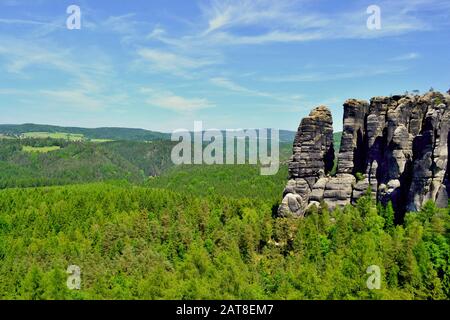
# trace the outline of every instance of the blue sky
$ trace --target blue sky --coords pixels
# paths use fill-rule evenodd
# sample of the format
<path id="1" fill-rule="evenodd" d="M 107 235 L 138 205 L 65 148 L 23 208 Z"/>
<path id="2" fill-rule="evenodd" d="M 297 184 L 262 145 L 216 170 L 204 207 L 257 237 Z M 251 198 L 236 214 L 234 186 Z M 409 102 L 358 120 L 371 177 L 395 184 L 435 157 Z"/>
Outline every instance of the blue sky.
<path id="1" fill-rule="evenodd" d="M 426 91 L 431 87 L 442 91 L 450 88 L 450 4 L 448 0 L 345 1 L 295 0 L 188 1 L 182 0 L 85 1 L 37 0 L 0 0 L 0 123 L 36 123 L 93 127 L 108 126 L 137 127 L 168 132 L 180 128 L 192 129 L 194 120 L 203 120 L 205 128 L 260 128 L 265 127 L 296 130 L 299 122 L 315 105 L 328 105 L 333 113 L 336 131 L 342 128 L 342 104 L 348 98 L 368 99 L 373 96 L 393 94 L 415 89 Z M 81 30 L 66 29 L 67 7 L 73 3 L 81 8 Z M 366 23 L 369 16 L 366 11 L 371 4 L 381 8 L 381 30 L 368 30 Z"/>

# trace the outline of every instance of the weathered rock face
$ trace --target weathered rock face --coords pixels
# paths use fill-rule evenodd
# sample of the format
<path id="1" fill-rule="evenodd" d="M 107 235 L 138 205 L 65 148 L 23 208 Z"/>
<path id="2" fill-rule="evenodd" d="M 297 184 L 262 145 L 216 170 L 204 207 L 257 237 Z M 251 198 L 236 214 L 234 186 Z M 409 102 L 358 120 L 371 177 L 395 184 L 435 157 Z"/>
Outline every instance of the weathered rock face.
<path id="1" fill-rule="evenodd" d="M 422 133 L 414 139 L 412 179 L 410 190 L 408 197 L 407 210 L 416 211 L 426 201 L 431 199 L 437 201 L 438 206 L 447 206 L 448 202 L 448 173 L 448 141 L 450 126 L 450 112 L 448 109 L 448 104 L 441 103 L 444 99 L 436 99 L 427 110 L 423 124 Z"/>
<path id="2" fill-rule="evenodd" d="M 338 158 L 339 163 L 338 172 L 343 174 L 345 173 L 354 174 L 364 164 L 364 150 L 360 149 L 365 146 L 362 142 L 365 130 L 365 121 L 369 105 L 367 102 L 352 99 L 346 101 L 344 104 L 344 120 L 342 137 L 341 142 L 341 146 Z"/>
<path id="3" fill-rule="evenodd" d="M 313 187 L 319 179 L 332 169 L 334 157 L 332 116 L 330 110 L 323 105 L 314 109 L 309 116 L 302 120 L 295 139 L 293 149 L 293 155 L 289 163 L 289 180 L 284 192 L 284 198 L 278 212 L 282 216 L 287 216 L 292 215 L 299 216 L 303 215 L 308 204 L 309 200 L 309 196 Z"/>
<path id="4" fill-rule="evenodd" d="M 398 215 L 397 219 L 401 220 L 405 211 L 416 211 L 428 200 L 435 200 L 438 206 L 446 207 L 448 203 L 448 192 L 450 185 L 448 157 L 448 141 L 450 129 L 450 96 L 435 92 L 430 92 L 422 96 L 415 95 L 401 95 L 389 97 L 375 97 L 369 102 L 352 99 L 345 102 L 342 140 L 338 158 L 337 174 L 332 177 L 327 175 L 333 162 L 332 143 L 332 121 L 330 111 L 325 107 L 316 108 L 301 124 L 294 143 L 294 154 L 289 163 L 289 182 L 284 193 L 283 203 L 278 211 L 281 216 L 303 216 L 309 205 L 325 203 L 331 208 L 356 202 L 359 198 L 370 190 L 373 197 L 384 204 L 391 201 Z"/>

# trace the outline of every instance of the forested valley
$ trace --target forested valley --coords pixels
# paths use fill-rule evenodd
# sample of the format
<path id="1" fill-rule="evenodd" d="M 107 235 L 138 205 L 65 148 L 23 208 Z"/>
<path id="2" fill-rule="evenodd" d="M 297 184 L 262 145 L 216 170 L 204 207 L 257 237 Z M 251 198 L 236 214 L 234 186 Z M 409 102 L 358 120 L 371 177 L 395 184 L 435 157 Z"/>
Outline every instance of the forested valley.
<path id="1" fill-rule="evenodd" d="M 407 214 L 403 225 L 394 225 L 394 213 L 390 203 L 385 207 L 373 202 L 369 196 L 361 198 L 356 205 L 334 210 L 312 208 L 304 219 L 280 218 L 275 217 L 286 179 L 287 167 L 284 163 L 276 176 L 260 176 L 258 166 L 172 166 L 169 153 L 174 143 L 166 140 L 140 141 L 109 141 L 99 142 L 27 137 L 23 138 L 0 138 L 0 299 L 425 299 L 450 299 L 450 217 L 448 209 L 439 209 L 430 201 L 419 212 Z M 367 267 L 377 265 L 381 270 L 381 288 L 373 291 L 367 288 Z M 71 265 L 79 266 L 81 273 L 80 290 L 69 290 L 66 269 Z"/>

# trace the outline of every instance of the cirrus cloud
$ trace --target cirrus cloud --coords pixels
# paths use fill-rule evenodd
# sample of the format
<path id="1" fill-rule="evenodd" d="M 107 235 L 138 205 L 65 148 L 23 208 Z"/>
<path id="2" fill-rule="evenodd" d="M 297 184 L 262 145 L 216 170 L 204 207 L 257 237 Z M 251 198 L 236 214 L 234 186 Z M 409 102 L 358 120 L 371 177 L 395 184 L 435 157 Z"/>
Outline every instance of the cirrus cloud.
<path id="1" fill-rule="evenodd" d="M 215 107 L 215 104 L 211 103 L 208 99 L 204 98 L 189 98 L 177 95 L 170 91 L 166 90 L 157 90 L 149 88 L 143 88 L 140 92 L 149 96 L 146 100 L 146 104 L 160 108 L 167 109 L 178 112 L 186 113 L 195 111 L 203 109 L 211 108 Z"/>

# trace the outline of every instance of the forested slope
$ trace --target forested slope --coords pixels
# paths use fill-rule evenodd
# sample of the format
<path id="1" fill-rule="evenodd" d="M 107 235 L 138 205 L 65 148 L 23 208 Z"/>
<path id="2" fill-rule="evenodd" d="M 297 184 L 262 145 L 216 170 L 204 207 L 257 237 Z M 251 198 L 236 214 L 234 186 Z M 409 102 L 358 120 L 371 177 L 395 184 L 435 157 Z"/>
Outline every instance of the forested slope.
<path id="1" fill-rule="evenodd" d="M 330 212 L 326 207 L 320 212 L 312 209 L 304 219 L 274 218 L 287 174 L 287 167 L 284 163 L 276 176 L 261 176 L 257 166 L 244 165 L 192 166 L 171 167 L 170 153 L 173 143 L 169 141 L 139 142 L 113 141 L 99 144 L 83 141 L 78 142 L 50 139 L 3 139 L 0 143 L 0 187 L 9 187 L 0 191 L 0 299 L 450 299 L 450 218 L 448 209 L 438 209 L 430 202 L 418 213 L 407 214 L 404 225 L 394 226 L 392 205 L 384 208 L 364 196 L 356 206 L 350 206 Z M 70 264 L 81 267 L 81 290 L 68 290 L 66 269 Z M 369 290 L 366 283 L 369 276 L 366 271 L 370 265 L 379 265 L 381 272 L 381 290 Z M 289 143 L 281 146 L 283 162 L 289 157 Z M 10 188 L 73 183 L 78 185 L 32 188 Z M 88 184 L 93 181 L 115 181 L 111 183 Z"/>
<path id="2" fill-rule="evenodd" d="M 179 191 L 196 196 L 206 196 L 219 195 L 237 198 L 242 198 L 244 197 L 262 199 L 277 203 L 283 190 L 283 184 L 287 175 L 287 165 L 282 165 L 276 175 L 270 176 L 261 176 L 259 166 L 243 165 L 185 165 L 183 166 L 177 166 L 172 168 L 158 177 L 149 179 L 145 186 L 154 188 L 167 189 L 175 192 Z"/>
<path id="3" fill-rule="evenodd" d="M 160 174 L 173 165 L 170 159 L 170 152 L 173 144 L 169 141 L 138 142 L 126 141 L 120 141 L 108 142 L 100 144 L 80 141 L 75 143 L 63 140 L 47 139 L 2 139 L 0 143 L 0 188 L 13 187 L 27 187 L 84 183 L 98 181 L 121 180 L 139 184 L 144 182 L 148 176 L 154 176 Z M 40 148 L 47 152 L 29 152 L 35 150 L 40 150 Z M 55 150 L 50 148 L 55 147 L 60 147 Z"/>
<path id="4" fill-rule="evenodd" d="M 0 188 L 11 187 L 26 187 L 65 184 L 83 183 L 95 181 L 112 180 L 125 179 L 129 181 L 140 182 L 144 178 L 142 172 L 125 159 L 116 155 L 107 149 L 93 144 L 79 143 L 70 143 L 55 151 L 45 153 L 23 152 L 23 144 L 12 140 L 0 143 Z"/>
<path id="5" fill-rule="evenodd" d="M 180 180 L 179 187 L 184 190 L 191 184 L 203 194 L 214 185 L 204 186 L 214 181 L 221 183 L 223 190 L 234 192 L 235 188 L 229 188 L 233 181 L 253 189 L 253 194 L 258 194 L 257 189 L 266 185 L 257 183 L 252 179 L 261 179 L 258 166 L 249 165 L 237 166 L 211 166 L 207 165 L 185 166 L 168 171 L 174 166 L 171 159 L 171 151 L 176 142 L 160 140 L 147 142 L 137 141 L 112 141 L 101 143 L 94 143 L 87 141 L 69 141 L 61 139 L 44 139 L 28 138 L 26 139 L 0 139 L 0 188 L 15 187 L 28 187 L 85 183 L 98 181 L 123 180 L 140 184 L 152 177 L 163 175 L 161 179 L 151 182 L 156 187 L 166 187 L 168 183 L 172 186 L 182 177 L 195 176 L 191 181 Z M 283 142 L 280 146 L 280 159 L 284 163 L 291 155 L 291 144 Z M 275 178 L 280 185 L 287 172 L 282 167 Z M 215 180 L 218 176 L 212 172 L 216 172 L 224 179 Z M 202 181 L 202 185 L 196 185 L 198 178 Z M 210 178 L 205 180 L 211 174 Z"/>
<path id="6" fill-rule="evenodd" d="M 135 141 L 114 141 L 112 142 L 107 142 L 102 145 L 105 148 L 119 155 L 144 172 L 145 176 L 156 176 L 161 174 L 173 166 L 171 159 L 171 151 L 176 142 L 164 141 L 139 142 Z"/>
<path id="7" fill-rule="evenodd" d="M 199 198 L 165 190 L 95 184 L 91 185 L 27 189 L 0 190 L 0 299 L 305 299 L 446 299 L 450 298 L 449 242 L 450 224 L 448 210 L 438 210 L 429 202 L 420 213 L 408 215 L 404 226 L 393 227 L 391 210 L 378 209 L 365 198 L 355 207 L 347 206 L 343 211 L 312 213 L 305 219 L 276 219 L 272 217 L 271 203 L 261 200 L 235 199 L 213 196 Z M 81 290 L 70 291 L 66 285 L 66 269 L 70 264 L 81 267 Z M 381 268 L 381 290 L 368 290 L 366 267 L 376 264 Z"/>

